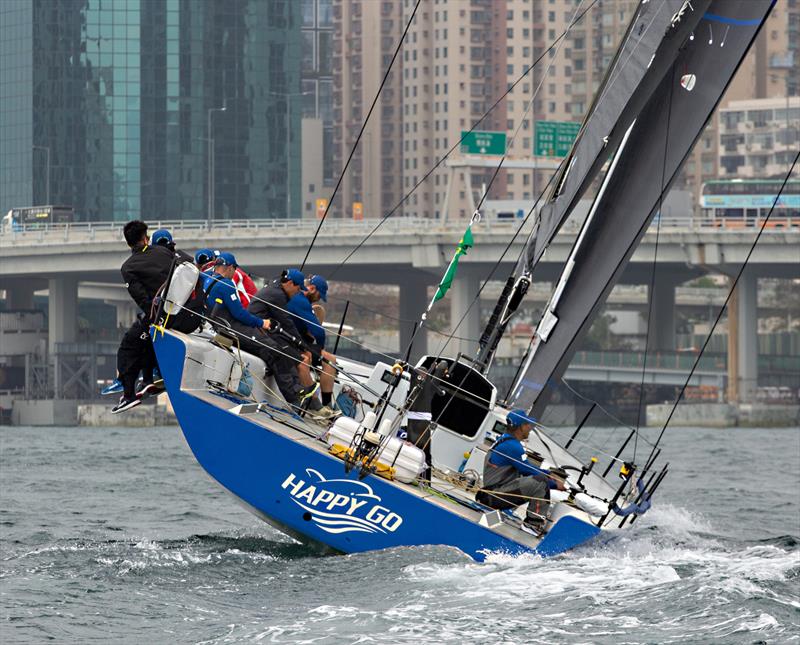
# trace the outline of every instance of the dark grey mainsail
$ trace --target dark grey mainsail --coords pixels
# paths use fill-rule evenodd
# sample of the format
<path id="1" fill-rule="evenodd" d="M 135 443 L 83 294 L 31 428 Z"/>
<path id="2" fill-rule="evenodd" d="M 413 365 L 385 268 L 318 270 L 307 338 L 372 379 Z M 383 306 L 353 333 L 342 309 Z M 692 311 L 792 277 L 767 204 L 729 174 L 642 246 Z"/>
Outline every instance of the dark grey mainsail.
<path id="1" fill-rule="evenodd" d="M 610 166 L 535 334 L 531 350 L 511 395 L 515 405 L 540 412 L 546 402 L 546 384 L 563 374 L 580 340 L 624 268 L 656 213 L 662 196 L 674 179 L 683 161 L 699 136 L 773 5 L 772 0 L 714 0 L 700 20 L 694 33 L 686 34 L 676 55 L 641 110 L 620 119 L 615 129 L 619 142 Z M 529 259 L 536 259 L 535 249 Z"/>
<path id="2" fill-rule="evenodd" d="M 641 1 L 618 51 L 608 70 L 583 123 L 575 143 L 556 177 L 548 199 L 543 206 L 536 232 L 529 241 L 523 261 L 531 270 L 610 155 L 618 146 L 631 119 L 640 112 L 676 58 L 679 49 L 694 30 L 706 10 L 711 4 L 711 0 Z"/>
<path id="3" fill-rule="evenodd" d="M 512 288 L 504 292 L 480 340 L 481 349 L 476 362 L 487 370 L 506 325 L 528 288 L 533 267 L 610 155 L 619 145 L 625 130 L 620 124 L 628 123 L 643 107 L 667 72 L 681 47 L 698 23 L 711 0 L 641 0 L 583 123 L 570 153 L 551 182 L 549 192 L 526 246 L 526 250 L 516 270 Z"/>

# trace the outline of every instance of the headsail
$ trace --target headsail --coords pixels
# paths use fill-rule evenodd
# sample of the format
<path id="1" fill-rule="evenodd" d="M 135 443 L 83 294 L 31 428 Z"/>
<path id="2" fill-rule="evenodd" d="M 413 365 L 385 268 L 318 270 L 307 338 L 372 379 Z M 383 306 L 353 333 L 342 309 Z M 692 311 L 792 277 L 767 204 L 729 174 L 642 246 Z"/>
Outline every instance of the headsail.
<path id="1" fill-rule="evenodd" d="M 542 394 L 548 381 L 562 375 L 584 333 L 622 272 L 657 211 L 660 199 L 674 179 L 683 161 L 699 136 L 773 5 L 773 0 L 753 0 L 749 2 L 714 0 L 700 20 L 700 27 L 727 33 L 723 42 L 687 36 L 676 57 L 669 61 L 669 73 L 664 75 L 642 110 L 621 125 L 623 143 L 618 150 L 538 327 L 529 356 L 512 393 L 516 405 L 540 411 L 546 401 Z"/>

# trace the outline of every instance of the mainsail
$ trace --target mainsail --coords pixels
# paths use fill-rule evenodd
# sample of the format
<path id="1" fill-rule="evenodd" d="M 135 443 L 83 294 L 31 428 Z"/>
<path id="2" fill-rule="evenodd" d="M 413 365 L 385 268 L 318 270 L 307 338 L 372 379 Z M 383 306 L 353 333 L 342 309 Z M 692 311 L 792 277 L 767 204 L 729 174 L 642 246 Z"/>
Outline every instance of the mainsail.
<path id="1" fill-rule="evenodd" d="M 641 109 L 637 113 L 622 112 L 613 131 L 619 140 L 611 164 L 535 333 L 532 346 L 512 393 L 516 405 L 540 412 L 546 402 L 546 384 L 563 374 L 579 342 L 626 265 L 657 211 L 664 195 L 704 127 L 774 4 L 774 0 L 713 0 L 692 31 L 686 34 L 679 24 L 673 27 L 682 39 L 676 55 L 659 63 L 660 78 Z M 528 248 L 528 262 L 535 263 L 547 242 L 541 234 Z M 594 115 L 590 115 L 584 128 L 586 134 Z M 559 185 L 568 186 L 571 179 L 567 176 Z M 577 175 L 573 185 L 586 180 Z M 654 70 L 660 49 L 650 67 Z"/>
<path id="2" fill-rule="evenodd" d="M 516 279 L 511 278 L 480 341 L 481 349 L 477 362 L 487 370 L 500 337 L 530 283 L 530 274 L 543 253 L 606 161 L 610 153 L 618 147 L 630 120 L 641 111 L 676 58 L 679 49 L 694 30 L 712 0 L 641 0 L 583 123 L 569 155 L 555 176 L 534 230 L 529 237 L 525 252 L 515 271 Z"/>

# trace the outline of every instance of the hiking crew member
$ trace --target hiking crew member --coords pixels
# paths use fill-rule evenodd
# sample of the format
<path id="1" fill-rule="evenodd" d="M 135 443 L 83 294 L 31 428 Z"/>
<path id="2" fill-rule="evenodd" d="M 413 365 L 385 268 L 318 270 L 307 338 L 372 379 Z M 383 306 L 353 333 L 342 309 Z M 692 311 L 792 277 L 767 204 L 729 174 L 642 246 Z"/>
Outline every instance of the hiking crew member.
<path id="1" fill-rule="evenodd" d="M 299 270 L 293 269 L 283 272 L 279 278 L 269 283 L 257 291 L 249 306 L 248 311 L 257 316 L 270 318 L 276 322 L 285 333 L 300 340 L 300 334 L 295 324 L 295 318 L 287 313 L 289 299 L 303 290 L 304 276 Z M 299 405 L 302 394 L 297 367 L 302 361 L 301 351 L 286 338 L 279 333 L 269 337 L 266 342 L 275 349 L 274 372 L 275 379 L 288 402 Z"/>
<path id="2" fill-rule="evenodd" d="M 524 446 L 536 420 L 527 417 L 524 410 L 514 410 L 507 415 L 508 431 L 498 439 L 486 455 L 484 466 L 483 489 L 476 497 L 479 502 L 496 509 L 505 509 L 521 505 L 528 501 L 526 524 L 536 529 L 541 529 L 549 507 L 550 488 L 565 489 L 562 482 L 550 476 L 549 471 L 529 464 Z"/>
<path id="3" fill-rule="evenodd" d="M 320 275 L 313 275 L 305 281 L 306 291 L 306 296 L 311 304 L 313 312 L 317 318 L 320 324 L 324 324 L 326 317 L 326 311 L 324 307 L 320 302 L 327 302 L 328 285 L 326 280 Z"/>
<path id="4" fill-rule="evenodd" d="M 239 266 L 237 266 L 231 279 L 236 287 L 237 294 L 245 310 L 249 305 L 253 295 L 257 292 L 257 288 L 251 276 Z M 201 249 L 195 253 L 194 260 L 195 264 L 200 268 L 201 272 L 211 275 L 214 269 L 216 259 L 221 255 L 221 251 L 217 249 Z M 210 279 L 204 279 L 204 285 L 208 285 Z"/>
<path id="5" fill-rule="evenodd" d="M 416 387 L 416 396 L 409 406 L 407 414 L 407 440 L 421 449 L 425 452 L 427 466 L 423 476 L 425 480 L 430 481 L 431 477 L 431 437 L 430 426 L 433 420 L 432 413 L 433 397 L 446 395 L 446 391 L 443 387 L 443 382 L 448 374 L 448 364 L 441 360 L 432 365 L 429 371 L 421 368 L 413 370 L 412 392 Z"/>
<path id="6" fill-rule="evenodd" d="M 335 355 L 324 350 L 324 334 L 323 343 L 319 350 L 319 359 L 325 358 L 326 362 L 318 360 L 315 366 L 319 367 L 320 363 L 319 379 L 322 404 L 330 408 L 331 404 L 336 373 L 334 365 L 336 361 Z M 327 302 L 328 283 L 321 275 L 313 275 L 305 281 L 306 290 L 305 295 L 311 305 L 312 313 L 317 319 L 319 325 L 324 325 L 326 314 L 325 308 L 320 302 Z M 310 369 L 314 359 L 313 352 L 309 352 L 306 363 L 306 369 Z"/>
<path id="7" fill-rule="evenodd" d="M 131 250 L 131 254 L 121 267 L 121 274 L 130 295 L 141 310 L 136 320 L 124 335 L 117 353 L 117 369 L 123 388 L 123 393 L 119 402 L 111 411 L 115 414 L 128 410 L 140 403 L 141 399 L 136 396 L 135 386 L 140 370 L 143 375 L 143 386 L 139 394 L 149 394 L 159 389 L 153 385 L 153 370 L 157 365 L 155 354 L 149 332 L 150 314 L 154 297 L 168 277 L 174 254 L 166 246 L 150 246 L 146 223 L 134 219 L 126 224 L 123 231 L 127 243 Z"/>
<path id="8" fill-rule="evenodd" d="M 262 341 L 262 336 L 258 330 L 269 330 L 270 321 L 255 316 L 244 308 L 238 296 L 232 279 L 236 266 L 236 259 L 232 253 L 221 253 L 215 261 L 214 270 L 205 284 L 206 300 L 206 307 L 210 313 L 214 327 L 218 330 L 232 329 L 236 332 L 235 337 L 240 343 L 243 350 L 252 354 L 260 354 L 262 349 L 254 340 Z"/>

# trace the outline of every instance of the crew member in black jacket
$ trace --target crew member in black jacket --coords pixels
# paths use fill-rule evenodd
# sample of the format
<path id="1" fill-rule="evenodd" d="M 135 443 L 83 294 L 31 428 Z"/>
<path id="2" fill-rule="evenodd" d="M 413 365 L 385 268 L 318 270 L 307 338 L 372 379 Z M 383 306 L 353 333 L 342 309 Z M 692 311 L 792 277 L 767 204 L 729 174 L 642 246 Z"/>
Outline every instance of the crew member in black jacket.
<path id="1" fill-rule="evenodd" d="M 112 410 L 112 414 L 120 413 L 138 405 L 142 401 L 136 394 L 135 387 L 139 372 L 143 372 L 143 387 L 140 394 L 149 394 L 159 389 L 153 385 L 153 368 L 157 366 L 155 355 L 149 331 L 151 306 L 156 293 L 168 278 L 174 255 L 166 246 L 150 245 L 147 233 L 147 225 L 143 221 L 135 220 L 127 223 L 124 228 L 124 237 L 131 250 L 131 256 L 121 266 L 121 274 L 130 295 L 141 310 L 136 320 L 124 336 L 119 348 L 117 358 L 117 367 L 123 387 L 123 393 L 119 403 Z"/>
<path id="2" fill-rule="evenodd" d="M 247 310 L 258 317 L 270 319 L 279 326 L 285 334 L 302 339 L 291 315 L 286 312 L 289 299 L 304 289 L 304 277 L 297 269 L 283 272 L 280 278 L 267 284 L 254 295 Z M 282 335 L 274 334 L 265 338 L 264 343 L 273 349 L 274 359 L 272 363 L 275 378 L 280 390 L 291 404 L 300 405 L 306 393 L 301 387 L 296 366 L 302 361 L 301 351 Z M 290 392 L 296 393 L 290 396 Z"/>

